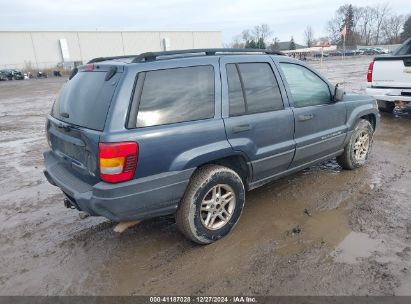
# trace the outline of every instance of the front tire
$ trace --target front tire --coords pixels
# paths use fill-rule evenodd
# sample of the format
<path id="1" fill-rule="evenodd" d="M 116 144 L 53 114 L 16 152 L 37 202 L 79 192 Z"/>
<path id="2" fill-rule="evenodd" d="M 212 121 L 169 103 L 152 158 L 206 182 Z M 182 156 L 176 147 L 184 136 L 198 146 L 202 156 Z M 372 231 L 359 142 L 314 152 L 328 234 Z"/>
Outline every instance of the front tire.
<path id="1" fill-rule="evenodd" d="M 355 128 L 347 145 L 345 146 L 343 154 L 337 157 L 337 161 L 340 166 L 345 169 L 350 170 L 363 166 L 368 158 L 372 143 L 374 130 L 372 126 L 369 121 L 364 119 L 360 119 Z"/>
<path id="2" fill-rule="evenodd" d="M 245 201 L 245 191 L 243 182 L 239 175 L 234 171 L 224 166 L 212 165 L 206 165 L 195 172 L 188 186 L 185 194 L 177 209 L 176 218 L 176 222 L 179 229 L 186 237 L 195 242 L 201 244 L 209 244 L 225 236 L 234 228 L 240 217 Z"/>

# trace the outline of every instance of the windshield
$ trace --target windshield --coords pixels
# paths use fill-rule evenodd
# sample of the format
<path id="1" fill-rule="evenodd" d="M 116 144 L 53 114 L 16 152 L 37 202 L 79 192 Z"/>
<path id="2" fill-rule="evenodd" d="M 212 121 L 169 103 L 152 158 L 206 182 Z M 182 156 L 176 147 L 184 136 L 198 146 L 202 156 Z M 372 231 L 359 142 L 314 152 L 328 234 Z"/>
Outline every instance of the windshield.
<path id="1" fill-rule="evenodd" d="M 105 122 L 110 103 L 119 79 L 118 73 L 108 81 L 105 81 L 106 72 L 78 72 L 75 76 L 64 85 L 59 94 L 53 107 L 51 115 L 58 119 L 75 125 L 101 131 L 104 127 Z"/>

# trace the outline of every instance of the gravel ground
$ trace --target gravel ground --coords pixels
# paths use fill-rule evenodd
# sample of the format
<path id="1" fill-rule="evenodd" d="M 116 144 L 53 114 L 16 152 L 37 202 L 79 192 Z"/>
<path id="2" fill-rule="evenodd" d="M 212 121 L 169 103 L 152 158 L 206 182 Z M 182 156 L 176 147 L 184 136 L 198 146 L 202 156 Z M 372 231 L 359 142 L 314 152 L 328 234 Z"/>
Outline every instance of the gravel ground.
<path id="1" fill-rule="evenodd" d="M 411 118 L 406 116 L 382 115 L 381 125 L 376 133 L 372 153 L 366 167 L 353 171 L 343 171 L 333 160 L 310 168 L 247 193 L 245 209 L 239 223 L 231 234 L 224 239 L 208 246 L 198 246 L 188 241 L 178 232 L 172 218 L 161 218 L 146 221 L 120 235 L 112 231 L 115 224 L 101 218 L 79 219 L 78 212 L 62 207 L 63 195 L 58 189 L 48 184 L 42 174 L 42 153 L 47 147 L 44 131 L 45 118 L 64 79 L 52 79 L 0 82 L 0 295 L 200 295 L 411 295 L 411 197 L 410 193 L 411 163 Z M 318 61 L 310 62 L 334 82 L 344 82 L 346 90 L 363 93 L 365 86 L 365 75 L 370 58 L 327 59 L 321 66 Z"/>

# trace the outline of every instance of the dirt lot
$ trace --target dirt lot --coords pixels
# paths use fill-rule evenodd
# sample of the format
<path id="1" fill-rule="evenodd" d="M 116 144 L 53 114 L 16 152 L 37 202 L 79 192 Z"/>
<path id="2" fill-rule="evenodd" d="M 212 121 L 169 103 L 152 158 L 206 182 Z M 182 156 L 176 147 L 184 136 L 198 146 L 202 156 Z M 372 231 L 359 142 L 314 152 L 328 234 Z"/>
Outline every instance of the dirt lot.
<path id="1" fill-rule="evenodd" d="M 178 232 L 172 219 L 164 218 L 146 221 L 120 235 L 112 231 L 114 224 L 101 218 L 79 219 L 78 212 L 62 207 L 63 196 L 59 190 L 47 183 L 42 173 L 42 153 L 47 147 L 44 131 L 45 118 L 64 79 L 48 79 L 4 82 L 0 84 L 0 295 L 186 295 L 193 294 L 216 295 L 411 295 L 411 146 L 411 118 L 406 116 L 384 115 L 375 137 L 374 147 L 367 166 L 355 171 L 344 171 L 333 161 L 303 171 L 247 193 L 246 206 L 241 219 L 235 230 L 227 238 L 208 246 L 198 246 L 188 241 Z M 327 60 L 321 70 L 334 82 L 345 81 L 347 90 L 362 92 L 365 87 L 364 78 L 370 58 L 349 58 L 342 63 L 337 60 Z M 302 228 L 300 233 L 292 233 L 294 227 Z"/>

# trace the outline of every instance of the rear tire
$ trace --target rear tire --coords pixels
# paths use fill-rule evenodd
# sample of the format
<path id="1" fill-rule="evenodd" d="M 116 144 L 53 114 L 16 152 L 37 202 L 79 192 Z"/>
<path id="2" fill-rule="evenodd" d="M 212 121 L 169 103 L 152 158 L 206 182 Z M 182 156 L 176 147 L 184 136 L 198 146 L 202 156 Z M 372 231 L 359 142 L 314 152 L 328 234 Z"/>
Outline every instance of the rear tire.
<path id="1" fill-rule="evenodd" d="M 240 217 L 245 201 L 245 191 L 243 182 L 239 175 L 234 171 L 226 167 L 215 165 L 206 165 L 195 172 L 180 203 L 176 213 L 176 222 L 179 229 L 187 238 L 199 244 L 209 244 L 225 236 L 234 228 Z"/>
<path id="2" fill-rule="evenodd" d="M 374 131 L 372 126 L 369 121 L 364 119 L 360 119 L 355 128 L 347 145 L 345 146 L 343 154 L 337 157 L 337 161 L 340 166 L 345 169 L 350 170 L 360 167 L 364 165 L 368 157 L 372 144 L 373 135 Z"/>

